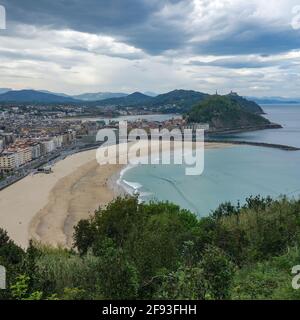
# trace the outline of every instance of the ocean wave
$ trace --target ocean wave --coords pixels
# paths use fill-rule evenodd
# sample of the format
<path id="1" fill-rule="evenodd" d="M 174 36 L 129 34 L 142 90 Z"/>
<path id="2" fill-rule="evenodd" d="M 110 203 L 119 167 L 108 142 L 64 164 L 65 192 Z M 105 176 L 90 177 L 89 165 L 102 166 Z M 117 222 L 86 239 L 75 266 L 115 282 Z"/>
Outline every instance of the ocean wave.
<path id="1" fill-rule="evenodd" d="M 138 190 L 142 188 L 142 185 L 140 184 L 141 183 L 128 181 L 124 179 L 121 181 L 128 186 L 129 186 L 130 189 L 134 191 L 133 192 L 134 194 L 138 193 Z"/>
<path id="2" fill-rule="evenodd" d="M 117 184 L 122 188 L 124 189 L 126 193 L 133 195 L 137 194 L 139 189 L 143 188 L 141 187 L 143 186 L 139 183 L 125 180 L 124 177 L 125 173 L 134 168 L 138 166 L 136 165 L 129 165 L 125 167 L 120 173 L 119 179 L 117 180 Z"/>
<path id="3" fill-rule="evenodd" d="M 127 165 L 126 167 L 121 170 L 119 174 L 119 178 L 117 180 L 117 184 L 121 186 L 122 186 L 122 184 L 123 178 L 126 172 L 136 167 L 138 165 Z"/>

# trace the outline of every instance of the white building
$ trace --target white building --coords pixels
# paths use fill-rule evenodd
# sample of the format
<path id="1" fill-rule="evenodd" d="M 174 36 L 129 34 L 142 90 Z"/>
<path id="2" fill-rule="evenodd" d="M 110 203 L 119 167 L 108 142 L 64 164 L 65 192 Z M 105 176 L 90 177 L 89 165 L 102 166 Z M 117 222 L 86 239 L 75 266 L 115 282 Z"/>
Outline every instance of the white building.
<path id="1" fill-rule="evenodd" d="M 9 172 L 17 168 L 16 158 L 16 154 L 13 152 L 3 152 L 0 156 L 0 168 L 1 172 Z"/>
<path id="2" fill-rule="evenodd" d="M 56 148 L 55 149 L 55 144 L 53 140 L 44 140 L 40 142 L 41 148 L 41 153 L 44 154 L 50 153 L 54 151 Z"/>
<path id="3" fill-rule="evenodd" d="M 15 153 L 16 166 L 19 167 L 31 161 L 32 161 L 32 153 L 30 147 L 25 147 L 27 148 L 18 149 Z"/>
<path id="4" fill-rule="evenodd" d="M 53 137 L 53 141 L 56 149 L 59 148 L 61 148 L 63 144 L 63 137 L 62 135 L 58 135 L 58 136 Z"/>

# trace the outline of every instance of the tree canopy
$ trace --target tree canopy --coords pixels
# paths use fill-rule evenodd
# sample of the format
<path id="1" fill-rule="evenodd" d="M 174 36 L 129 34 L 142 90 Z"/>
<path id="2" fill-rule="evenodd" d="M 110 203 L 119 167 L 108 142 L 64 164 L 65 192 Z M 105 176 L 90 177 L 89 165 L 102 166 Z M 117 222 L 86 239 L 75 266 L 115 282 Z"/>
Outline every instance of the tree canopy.
<path id="1" fill-rule="evenodd" d="M 248 198 L 244 206 L 235 206 L 230 203 L 224 203 L 207 217 L 199 219 L 193 214 L 171 203 L 139 203 L 136 197 L 118 198 L 104 208 L 99 209 L 91 218 L 79 222 L 74 231 L 74 245 L 73 249 L 53 248 L 32 242 L 26 252 L 20 248 L 10 239 L 5 231 L 0 230 L 0 264 L 6 267 L 8 272 L 8 289 L 0 292 L 0 299 L 127 299 L 300 299 L 299 293 L 291 287 L 291 268 L 300 262 L 300 200 L 262 198 L 258 196 Z"/>

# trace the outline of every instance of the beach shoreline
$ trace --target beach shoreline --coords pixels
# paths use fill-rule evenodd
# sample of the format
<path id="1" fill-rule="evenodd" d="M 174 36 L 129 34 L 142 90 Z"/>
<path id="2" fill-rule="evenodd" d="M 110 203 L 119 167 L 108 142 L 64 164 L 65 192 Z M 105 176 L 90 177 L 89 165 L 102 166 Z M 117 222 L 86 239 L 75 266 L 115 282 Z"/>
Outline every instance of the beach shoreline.
<path id="1" fill-rule="evenodd" d="M 74 226 L 82 219 L 86 219 L 95 212 L 98 208 L 106 205 L 116 197 L 127 193 L 118 181 L 122 170 L 126 169 L 126 165 L 99 165 L 96 159 L 96 150 L 89 150 L 68 157 L 56 163 L 53 167 L 53 173 L 49 175 L 41 174 L 28 176 L 15 184 L 0 192 L 0 227 L 8 231 L 9 236 L 21 247 L 27 248 L 31 238 L 46 244 L 71 248 Z M 229 147 L 229 144 L 216 143 L 207 143 L 205 149 Z"/>

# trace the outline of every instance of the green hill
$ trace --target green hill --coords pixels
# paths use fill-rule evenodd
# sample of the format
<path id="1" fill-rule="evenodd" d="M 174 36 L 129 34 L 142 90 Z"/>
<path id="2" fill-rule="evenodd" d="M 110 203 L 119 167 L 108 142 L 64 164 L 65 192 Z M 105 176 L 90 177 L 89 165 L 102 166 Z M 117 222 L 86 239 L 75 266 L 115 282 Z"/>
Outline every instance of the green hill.
<path id="1" fill-rule="evenodd" d="M 139 92 L 136 92 L 131 94 L 124 97 L 112 98 L 99 101 L 91 101 L 90 103 L 91 105 L 108 106 L 112 105 L 115 106 L 120 106 L 124 107 L 131 106 L 143 106 L 147 104 L 148 102 L 152 100 L 152 97 L 143 94 Z"/>
<path id="2" fill-rule="evenodd" d="M 249 111 L 249 108 L 246 107 L 234 98 L 230 96 L 222 96 L 214 95 L 216 96 L 211 96 L 195 106 L 192 109 L 187 115 L 187 118 L 190 123 L 196 122 L 197 123 L 209 123 L 211 131 L 219 131 L 236 130 L 240 129 L 244 130 L 253 128 L 254 129 L 272 126 L 271 122 L 260 115 Z"/>
<path id="3" fill-rule="evenodd" d="M 113 105 L 121 107 L 146 107 L 153 111 L 165 113 L 184 113 L 190 111 L 194 105 L 198 104 L 211 96 L 208 94 L 191 90 L 184 90 L 176 90 L 153 97 L 147 96 L 140 93 L 136 93 L 123 97 L 90 102 L 95 105 L 102 106 Z M 264 112 L 261 107 L 254 102 L 244 98 L 235 93 L 232 92 L 225 96 L 233 102 L 239 105 L 244 110 L 256 114 L 263 114 Z"/>
<path id="4" fill-rule="evenodd" d="M 235 93 L 232 92 L 226 96 L 230 98 L 230 99 L 236 102 L 246 111 L 257 114 L 264 114 L 264 112 L 263 110 L 256 102 L 248 100 L 242 97 Z"/>
<path id="5" fill-rule="evenodd" d="M 183 113 L 191 109 L 192 106 L 206 99 L 209 95 L 204 93 L 191 90 L 176 90 L 163 94 L 161 94 L 154 98 L 150 101 L 149 106 L 158 108 L 164 111 Z"/>
<path id="6" fill-rule="evenodd" d="M 113 105 L 121 107 L 147 107 L 156 111 L 165 112 L 175 112 L 182 113 L 188 111 L 194 105 L 204 100 L 208 95 L 203 93 L 190 90 L 175 90 L 170 92 L 153 97 L 148 96 L 138 92 L 132 94 L 125 97 L 114 98 L 97 101 L 89 102 L 95 105 L 102 106 Z"/>

